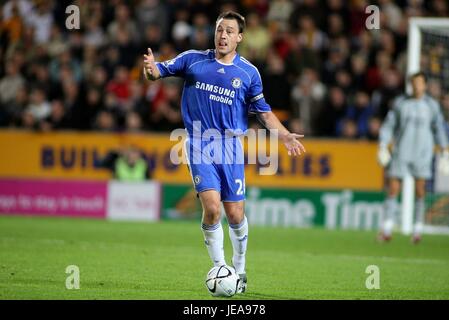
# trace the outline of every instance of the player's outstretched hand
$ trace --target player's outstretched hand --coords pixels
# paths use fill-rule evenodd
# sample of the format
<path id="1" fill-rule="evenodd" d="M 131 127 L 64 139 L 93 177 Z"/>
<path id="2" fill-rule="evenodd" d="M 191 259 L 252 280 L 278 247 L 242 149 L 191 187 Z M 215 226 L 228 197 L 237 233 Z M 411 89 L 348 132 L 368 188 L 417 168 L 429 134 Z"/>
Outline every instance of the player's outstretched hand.
<path id="1" fill-rule="evenodd" d="M 391 159 L 391 156 L 389 150 L 385 147 L 379 147 L 379 149 L 377 155 L 377 159 L 379 164 L 383 167 L 387 166 L 389 163 Z"/>
<path id="2" fill-rule="evenodd" d="M 301 155 L 302 151 L 304 153 L 306 152 L 305 148 L 300 141 L 298 141 L 299 138 L 303 138 L 305 136 L 299 134 L 293 133 L 289 133 L 283 138 L 283 142 L 288 151 L 288 155 L 291 156 L 297 156 Z"/>
<path id="3" fill-rule="evenodd" d="M 443 152 L 440 156 L 438 163 L 438 169 L 439 173 L 446 176 L 447 175 L 449 175 L 449 151 L 445 150 L 447 151 L 443 151 Z"/>
<path id="4" fill-rule="evenodd" d="M 144 66 L 143 70 L 145 78 L 151 80 L 155 80 L 159 78 L 159 72 L 155 63 L 154 55 L 153 55 L 152 51 L 149 47 L 148 50 L 147 54 L 144 54 Z"/>

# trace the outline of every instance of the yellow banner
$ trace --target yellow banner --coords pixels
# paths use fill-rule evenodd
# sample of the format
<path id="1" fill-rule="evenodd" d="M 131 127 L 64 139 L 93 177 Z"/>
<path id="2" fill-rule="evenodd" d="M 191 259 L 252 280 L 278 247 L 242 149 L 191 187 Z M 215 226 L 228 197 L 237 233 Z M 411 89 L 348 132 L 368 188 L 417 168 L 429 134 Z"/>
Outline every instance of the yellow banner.
<path id="1" fill-rule="evenodd" d="M 99 167 L 95 164 L 110 151 L 118 148 L 124 144 L 131 144 L 141 149 L 149 160 L 153 178 L 166 183 L 192 183 L 186 164 L 176 165 L 170 161 L 170 149 L 180 141 L 170 141 L 168 134 L 116 134 L 72 132 L 40 133 L 4 130 L 0 132 L 0 177 L 76 179 L 104 180 L 111 178 L 111 173 L 107 170 Z M 304 139 L 303 142 L 307 150 L 307 154 L 295 158 L 289 157 L 284 147 L 279 142 L 279 163 L 276 175 L 259 175 L 259 165 L 246 165 L 246 185 L 273 187 L 316 188 L 334 189 L 348 188 L 360 190 L 381 190 L 383 183 L 383 171 L 376 161 L 376 143 L 335 140 Z"/>

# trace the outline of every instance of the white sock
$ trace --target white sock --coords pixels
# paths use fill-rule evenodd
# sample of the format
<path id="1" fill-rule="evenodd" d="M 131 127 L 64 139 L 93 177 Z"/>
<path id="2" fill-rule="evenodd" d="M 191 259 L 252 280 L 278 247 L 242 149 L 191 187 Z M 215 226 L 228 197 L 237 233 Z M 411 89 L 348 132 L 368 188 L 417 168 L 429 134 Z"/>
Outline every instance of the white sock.
<path id="1" fill-rule="evenodd" d="M 392 233 L 395 223 L 396 214 L 398 207 L 398 205 L 396 197 L 392 198 L 387 198 L 384 205 L 385 207 L 385 215 L 382 230 L 385 235 L 390 236 Z"/>
<path id="2" fill-rule="evenodd" d="M 414 235 L 419 235 L 423 232 L 422 231 L 425 219 L 425 204 L 424 199 L 417 199 L 415 202 L 415 220 L 414 231 Z"/>
<path id="3" fill-rule="evenodd" d="M 222 227 L 221 222 L 213 225 L 207 225 L 203 223 L 202 225 L 202 229 L 205 241 L 206 246 L 210 257 L 215 267 L 216 266 L 221 266 L 226 264 L 224 256 L 223 242 L 224 242 L 223 228 Z"/>
<path id="4" fill-rule="evenodd" d="M 245 215 L 243 219 L 239 224 L 229 224 L 229 233 L 233 248 L 233 258 L 232 260 L 237 274 L 245 273 L 245 257 L 247 248 L 248 236 L 248 225 L 247 220 Z"/>

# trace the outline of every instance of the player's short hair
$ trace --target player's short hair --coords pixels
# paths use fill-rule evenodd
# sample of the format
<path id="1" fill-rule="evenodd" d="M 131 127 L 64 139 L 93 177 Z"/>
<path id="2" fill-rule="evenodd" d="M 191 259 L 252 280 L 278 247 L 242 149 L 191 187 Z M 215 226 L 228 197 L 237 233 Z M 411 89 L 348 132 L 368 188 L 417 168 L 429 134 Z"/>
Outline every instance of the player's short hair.
<path id="1" fill-rule="evenodd" d="M 227 11 L 222 13 L 217 17 L 216 24 L 220 19 L 235 20 L 236 20 L 238 24 L 239 28 L 239 33 L 243 33 L 246 26 L 245 18 L 243 16 L 236 12 L 232 11 Z"/>
<path id="2" fill-rule="evenodd" d="M 419 71 L 419 72 L 414 73 L 410 75 L 409 79 L 410 81 L 414 80 L 414 79 L 419 77 L 423 77 L 424 81 L 427 82 L 427 78 L 425 73 L 423 71 Z"/>

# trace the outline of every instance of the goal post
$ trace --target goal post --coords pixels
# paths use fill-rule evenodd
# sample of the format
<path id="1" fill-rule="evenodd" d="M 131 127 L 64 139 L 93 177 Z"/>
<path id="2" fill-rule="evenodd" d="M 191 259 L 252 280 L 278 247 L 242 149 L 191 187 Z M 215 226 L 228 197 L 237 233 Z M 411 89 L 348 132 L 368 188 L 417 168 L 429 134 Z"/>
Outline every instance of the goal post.
<path id="1" fill-rule="evenodd" d="M 449 93 L 449 68 L 447 64 L 449 56 L 449 18 L 439 18 L 413 17 L 409 19 L 406 78 L 412 74 L 419 71 L 423 71 L 426 75 L 434 78 L 439 84 L 442 90 Z M 415 196 L 414 185 L 414 181 L 413 176 L 409 175 L 403 178 L 402 189 L 401 218 L 401 233 L 410 235 L 413 229 L 414 207 Z M 438 226 L 424 225 L 424 232 L 433 233 L 449 233 L 449 224 L 447 225 Z M 423 63 L 423 52 L 429 53 L 433 48 L 434 45 L 434 51 L 441 53 L 441 57 L 431 58 L 437 62 Z M 410 82 L 406 80 L 406 90 L 409 95 L 412 90 Z M 439 64 L 438 58 L 442 58 Z M 438 65 L 443 63 L 443 66 Z"/>

